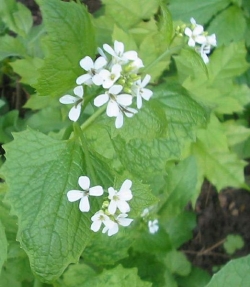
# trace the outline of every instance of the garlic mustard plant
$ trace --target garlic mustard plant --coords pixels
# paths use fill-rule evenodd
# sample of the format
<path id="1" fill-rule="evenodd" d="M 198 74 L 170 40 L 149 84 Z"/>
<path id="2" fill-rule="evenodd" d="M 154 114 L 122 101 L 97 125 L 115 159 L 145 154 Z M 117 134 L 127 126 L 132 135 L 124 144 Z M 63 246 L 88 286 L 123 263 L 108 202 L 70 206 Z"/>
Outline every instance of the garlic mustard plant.
<path id="1" fill-rule="evenodd" d="M 190 29 L 190 27 L 186 27 L 184 31 L 184 34 L 189 37 L 188 44 L 188 46 L 193 47 L 197 53 L 199 53 L 201 57 L 205 64 L 209 64 L 209 59 L 207 55 L 210 54 L 212 47 L 214 47 L 217 45 L 216 36 L 215 34 L 209 35 L 208 34 L 204 29 L 202 25 L 197 24 L 194 18 L 190 19 L 191 24 L 192 24 Z"/>

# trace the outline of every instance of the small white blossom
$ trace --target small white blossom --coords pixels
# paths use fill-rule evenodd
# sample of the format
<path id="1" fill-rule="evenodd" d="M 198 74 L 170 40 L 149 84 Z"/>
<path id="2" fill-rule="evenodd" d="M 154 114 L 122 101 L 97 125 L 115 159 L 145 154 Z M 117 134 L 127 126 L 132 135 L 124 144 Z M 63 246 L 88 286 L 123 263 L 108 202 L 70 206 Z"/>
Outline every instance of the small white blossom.
<path id="1" fill-rule="evenodd" d="M 107 107 L 106 112 L 109 117 L 114 117 L 118 118 L 119 124 L 120 126 L 121 120 L 123 120 L 123 116 L 121 114 L 121 109 L 125 109 L 129 112 L 126 113 L 129 114 L 133 112 L 128 108 L 126 107 L 132 104 L 132 95 L 126 94 L 118 94 L 122 91 L 123 87 L 120 85 L 113 85 L 109 90 L 104 93 L 106 94 L 102 94 L 98 96 L 94 99 L 94 106 L 99 107 L 107 103 L 108 103 Z"/>
<path id="2" fill-rule="evenodd" d="M 145 88 L 145 87 L 149 82 L 151 78 L 150 75 L 146 75 L 144 79 L 141 82 L 141 79 L 136 81 L 133 85 L 131 89 L 132 89 L 133 94 L 137 97 L 137 107 L 139 110 L 142 106 L 142 98 L 148 101 L 151 97 L 153 94 L 154 93 L 150 90 Z"/>
<path id="3" fill-rule="evenodd" d="M 127 218 L 128 215 L 123 213 L 121 214 L 119 214 L 112 223 L 111 225 L 109 224 L 104 227 L 102 233 L 108 233 L 108 236 L 111 236 L 115 234 L 119 231 L 119 225 L 124 226 L 128 226 L 132 223 L 133 219 Z"/>
<path id="4" fill-rule="evenodd" d="M 79 85 L 83 84 L 90 85 L 94 84 L 98 86 L 102 85 L 103 81 L 101 76 L 99 74 L 100 72 L 107 63 L 107 60 L 103 57 L 101 57 L 97 58 L 95 62 L 88 56 L 87 56 L 80 60 L 80 65 L 84 70 L 88 72 L 88 73 L 85 74 L 78 77 L 76 81 L 77 84 Z"/>
<path id="5" fill-rule="evenodd" d="M 123 125 L 124 120 L 123 118 L 124 114 L 128 117 L 132 117 L 134 114 L 138 112 L 137 110 L 129 107 L 119 105 L 119 112 L 117 116 L 116 117 L 115 123 L 115 127 L 118 129 L 122 127 Z"/>
<path id="6" fill-rule="evenodd" d="M 101 71 L 100 72 L 99 76 L 100 76 L 102 80 L 102 84 L 103 88 L 107 89 L 114 85 L 115 82 L 120 78 L 122 69 L 121 65 L 117 64 L 115 64 L 111 67 L 111 71 L 104 69 Z"/>
<path id="7" fill-rule="evenodd" d="M 159 224 L 157 219 L 153 220 L 152 222 L 152 220 L 148 221 L 148 224 L 149 232 L 152 234 L 156 233 L 159 229 Z"/>
<path id="8" fill-rule="evenodd" d="M 203 44 L 203 45 L 200 46 L 202 47 L 196 47 L 195 51 L 196 50 L 199 54 L 200 52 L 200 55 L 202 58 L 205 64 L 207 64 L 209 62 L 209 58 L 208 58 L 207 54 L 209 54 L 211 50 L 210 47 L 210 45 Z"/>
<path id="9" fill-rule="evenodd" d="M 110 214 L 115 214 L 117 208 L 123 213 L 129 212 L 130 210 L 129 203 L 128 205 L 127 201 L 131 200 L 133 196 L 131 191 L 132 181 L 128 179 L 126 179 L 123 183 L 119 191 L 117 191 L 112 187 L 108 188 L 108 192 L 109 194 L 108 198 L 111 200 L 109 206 L 108 205 L 108 210 Z"/>
<path id="10" fill-rule="evenodd" d="M 91 230 L 95 232 L 96 232 L 100 229 L 102 224 L 103 224 L 108 227 L 112 227 L 113 225 L 113 220 L 112 222 L 108 215 L 105 214 L 103 210 L 100 210 L 94 214 L 91 218 L 92 222 L 93 221 L 91 225 Z"/>
<path id="11" fill-rule="evenodd" d="M 199 44 L 203 44 L 206 42 L 206 38 L 204 35 L 204 30 L 202 25 L 198 25 L 194 19 L 195 18 L 191 18 L 190 20 L 193 26 L 193 30 L 192 30 L 188 27 L 186 27 L 184 32 L 189 38 L 188 45 L 191 47 L 195 47 L 196 42 L 197 43 Z"/>
<path id="12" fill-rule="evenodd" d="M 70 202 L 74 202 L 80 199 L 79 208 L 82 212 L 87 212 L 90 210 L 90 206 L 88 197 L 91 196 L 99 196 L 103 195 L 103 188 L 100 186 L 98 186 L 90 187 L 90 179 L 86 176 L 80 176 L 78 180 L 78 182 L 79 186 L 84 190 L 71 190 L 67 192 L 67 197 Z"/>
<path id="13" fill-rule="evenodd" d="M 66 95 L 63 96 L 59 99 L 60 103 L 65 104 L 74 104 L 74 105 L 70 110 L 69 115 L 68 115 L 70 120 L 74 121 L 74 122 L 78 120 L 79 117 L 81 112 L 81 108 L 83 100 L 84 91 L 82 86 L 76 86 L 73 91 L 76 96 Z"/>
<path id="14" fill-rule="evenodd" d="M 114 49 L 110 46 L 108 44 L 104 44 L 103 47 L 104 50 L 113 57 L 113 61 L 114 63 L 125 64 L 129 61 L 134 61 L 138 59 L 138 57 L 137 52 L 133 51 L 130 51 L 124 52 L 124 44 L 121 42 L 115 40 L 114 43 Z"/>

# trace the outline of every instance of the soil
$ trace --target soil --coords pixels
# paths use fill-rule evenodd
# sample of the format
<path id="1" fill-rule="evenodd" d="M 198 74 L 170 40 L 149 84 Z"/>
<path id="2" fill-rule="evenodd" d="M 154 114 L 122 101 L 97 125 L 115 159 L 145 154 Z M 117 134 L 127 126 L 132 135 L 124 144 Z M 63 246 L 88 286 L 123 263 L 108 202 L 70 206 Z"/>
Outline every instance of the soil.
<path id="1" fill-rule="evenodd" d="M 223 265 L 228 261 L 233 258 L 244 256 L 250 253 L 250 192 L 240 189 L 227 188 L 219 192 L 207 181 L 205 181 L 195 207 L 193 211 L 197 214 L 197 225 L 193 232 L 193 238 L 187 242 L 180 248 L 194 265 L 203 268 L 211 273 L 214 271 L 214 267 Z M 245 243 L 243 248 L 235 253 L 231 256 L 226 253 L 223 247 L 224 240 L 228 234 L 236 234 L 241 235 Z M 39 24 L 42 20 L 40 11 L 38 5 L 32 0 L 19 0 L 31 10 L 34 20 L 34 24 Z M 86 4 L 92 13 L 100 8 L 101 4 L 100 0 L 86 0 L 81 2 Z M 15 101 L 15 96 L 18 87 L 10 88 L 8 87 L 10 107 L 17 108 L 11 101 Z M 3 86 L 8 86 L 8 80 L 8 78 L 0 89 L 3 89 Z M 250 175 L 250 168 L 246 169 L 246 175 Z M 25 101 L 25 94 L 20 102 Z M 192 208 L 188 207 L 189 211 Z"/>

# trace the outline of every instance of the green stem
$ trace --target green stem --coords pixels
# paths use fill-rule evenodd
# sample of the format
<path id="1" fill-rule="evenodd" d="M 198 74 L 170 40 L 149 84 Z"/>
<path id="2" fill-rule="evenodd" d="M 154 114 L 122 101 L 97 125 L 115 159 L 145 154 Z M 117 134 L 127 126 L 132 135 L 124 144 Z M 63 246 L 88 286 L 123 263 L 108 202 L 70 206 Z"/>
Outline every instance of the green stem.
<path id="1" fill-rule="evenodd" d="M 149 70 L 150 69 L 165 57 L 168 55 L 172 54 L 178 51 L 183 45 L 179 45 L 170 49 L 168 49 L 152 62 L 147 66 L 146 67 L 144 70 L 144 72 Z"/>
<path id="2" fill-rule="evenodd" d="M 106 107 L 106 105 L 105 105 L 100 108 L 92 115 L 82 124 L 81 129 L 83 131 L 88 128 L 90 124 L 96 120 L 96 118 L 97 118 L 105 111 Z"/>
<path id="3" fill-rule="evenodd" d="M 87 168 L 92 181 L 95 184 L 97 184 L 97 180 L 94 169 L 91 162 L 90 154 L 88 149 L 87 142 L 82 129 L 80 127 L 78 123 L 74 123 L 74 129 L 76 134 L 77 134 L 80 139 L 84 153 L 85 157 L 86 165 Z"/>

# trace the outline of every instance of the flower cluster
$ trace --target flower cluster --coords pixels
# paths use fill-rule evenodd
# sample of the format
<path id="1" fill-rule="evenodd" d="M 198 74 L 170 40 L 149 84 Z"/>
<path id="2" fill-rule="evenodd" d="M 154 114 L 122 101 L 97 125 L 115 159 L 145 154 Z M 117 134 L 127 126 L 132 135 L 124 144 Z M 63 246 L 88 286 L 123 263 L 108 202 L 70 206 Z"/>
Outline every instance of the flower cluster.
<path id="1" fill-rule="evenodd" d="M 157 232 L 158 232 L 159 228 L 159 224 L 158 219 L 148 219 L 152 217 L 150 215 L 150 211 L 151 211 L 153 207 L 150 208 L 145 208 L 141 214 L 141 216 L 143 219 L 143 220 L 147 222 L 147 226 L 148 226 L 149 233 L 154 234 Z"/>
<path id="2" fill-rule="evenodd" d="M 190 19 L 191 24 L 191 28 L 187 27 L 186 27 L 184 31 L 185 35 L 189 37 L 188 44 L 190 47 L 194 47 L 194 48 L 201 56 L 205 64 L 209 63 L 209 59 L 207 55 L 211 52 L 211 48 L 216 46 L 217 45 L 216 40 L 216 34 L 208 35 L 208 33 L 204 31 L 204 29 L 202 25 L 197 24 L 194 18 Z"/>
<path id="3" fill-rule="evenodd" d="M 76 79 L 77 87 L 73 90 L 76 96 L 66 95 L 60 98 L 60 102 L 64 104 L 74 104 L 69 113 L 70 120 L 77 121 L 80 115 L 84 91 L 83 87 L 93 85 L 99 86 L 103 88 L 103 93 L 99 94 L 94 100 L 94 104 L 96 107 L 100 107 L 107 103 L 106 113 L 108 117 L 116 117 L 115 124 L 116 128 L 120 128 L 123 126 L 124 116 L 131 117 L 138 112 L 137 108 L 141 109 L 143 99 L 147 101 L 151 98 L 153 92 L 145 87 L 149 82 L 151 78 L 150 75 L 146 75 L 143 80 L 138 73 L 139 69 L 144 66 L 142 61 L 138 56 L 136 51 L 124 51 L 124 44 L 115 40 L 113 48 L 107 44 L 103 44 L 103 49 L 97 48 L 100 55 L 94 62 L 89 56 L 87 56 L 80 60 L 80 66 L 85 72 Z M 136 101 L 137 110 L 131 107 L 134 97 Z"/>
<path id="4" fill-rule="evenodd" d="M 126 179 L 123 183 L 119 191 L 115 190 L 112 186 L 108 188 L 108 200 L 105 200 L 102 205 L 102 209 L 96 212 L 91 218 L 92 222 L 91 226 L 91 230 L 95 232 L 99 231 L 102 225 L 104 225 L 102 232 L 108 234 L 109 237 L 115 234 L 119 231 L 119 225 L 124 226 L 129 226 L 133 220 L 129 218 L 127 213 L 130 211 L 130 207 L 128 203 L 133 197 L 131 189 L 132 185 L 132 180 Z M 74 202 L 80 200 L 79 208 L 82 212 L 86 212 L 90 211 L 89 196 L 102 196 L 104 193 L 103 187 L 99 186 L 90 187 L 90 179 L 86 176 L 79 176 L 78 183 L 82 190 L 71 190 L 67 192 L 67 197 L 70 202 Z"/>

